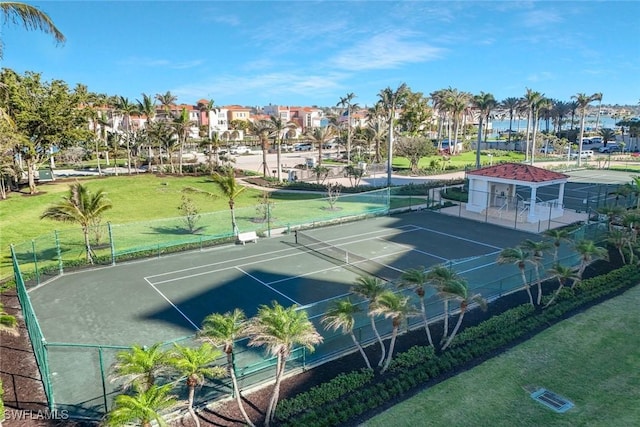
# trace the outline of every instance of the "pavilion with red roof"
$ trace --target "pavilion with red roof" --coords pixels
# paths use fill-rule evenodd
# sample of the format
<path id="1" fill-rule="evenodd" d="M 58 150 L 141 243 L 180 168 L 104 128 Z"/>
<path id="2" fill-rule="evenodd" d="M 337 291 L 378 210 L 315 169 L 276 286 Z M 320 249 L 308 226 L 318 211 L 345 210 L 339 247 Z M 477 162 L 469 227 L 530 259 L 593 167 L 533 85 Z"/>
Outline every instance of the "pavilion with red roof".
<path id="1" fill-rule="evenodd" d="M 523 212 L 527 211 L 527 222 L 533 223 L 543 219 L 549 219 L 561 217 L 564 213 L 563 205 L 564 189 L 569 177 L 568 175 L 525 164 L 515 163 L 504 163 L 467 172 L 467 177 L 469 181 L 469 196 L 466 210 L 479 213 L 493 207 L 499 210 L 505 208 Z M 536 194 L 539 187 L 558 185 L 558 191 L 557 198 L 549 200 L 541 201 Z M 516 193 L 516 186 L 528 187 L 530 191 L 529 198 L 519 197 Z"/>

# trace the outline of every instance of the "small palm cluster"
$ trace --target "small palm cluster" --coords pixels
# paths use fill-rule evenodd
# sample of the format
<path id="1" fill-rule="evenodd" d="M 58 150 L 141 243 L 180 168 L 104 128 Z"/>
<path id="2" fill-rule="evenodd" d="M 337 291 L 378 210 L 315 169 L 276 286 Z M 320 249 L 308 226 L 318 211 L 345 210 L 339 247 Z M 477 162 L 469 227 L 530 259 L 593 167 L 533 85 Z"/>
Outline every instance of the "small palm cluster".
<path id="1" fill-rule="evenodd" d="M 172 350 L 164 351 L 159 344 L 148 347 L 134 346 L 131 350 L 118 353 L 116 362 L 112 367 L 111 381 L 122 381 L 124 389 L 132 392 L 116 396 L 114 409 L 107 415 L 107 425 L 120 426 L 135 422 L 147 427 L 154 420 L 160 425 L 165 425 L 162 412 L 178 406 L 179 402 L 172 392 L 174 379 L 183 378 L 188 390 L 187 408 L 195 424 L 201 426 L 193 407 L 196 387 L 203 385 L 207 378 L 213 379 L 227 376 L 231 378 L 235 399 L 247 425 L 254 426 L 244 408 L 235 372 L 234 353 L 234 344 L 239 338 L 248 337 L 250 346 L 264 346 L 269 354 L 277 358 L 275 384 L 265 418 L 266 427 L 273 420 L 287 360 L 296 346 L 303 346 L 312 351 L 322 338 L 308 318 L 306 313 L 295 306 L 285 308 L 275 302 L 270 306 L 261 306 L 256 316 L 250 319 L 239 309 L 224 314 L 214 313 L 204 319 L 199 335 L 203 343 L 197 347 L 188 347 L 175 344 Z M 224 352 L 226 356 L 226 368 L 216 365 Z M 157 379 L 163 379 L 166 384 L 160 386 Z"/>
<path id="2" fill-rule="evenodd" d="M 429 344 L 434 347 L 425 302 L 427 286 L 433 288 L 437 297 L 441 298 L 445 306 L 444 329 L 440 349 L 445 350 L 451 343 L 458 331 L 468 307 L 472 303 L 477 303 L 481 308 L 486 309 L 486 301 L 480 295 L 470 292 L 467 281 L 445 266 L 437 265 L 428 270 L 421 268 L 406 270 L 397 283 L 397 289 L 390 288 L 387 282 L 375 277 L 367 276 L 359 277 L 351 288 L 352 293 L 363 298 L 367 304 L 367 312 L 373 332 L 381 349 L 381 354 L 377 365 L 383 373 L 387 370 L 392 359 L 395 343 L 401 326 L 408 318 L 421 315 Z M 322 321 L 326 328 L 336 330 L 341 329 L 343 333 L 350 335 L 364 359 L 367 367 L 371 370 L 371 364 L 361 344 L 357 339 L 353 331 L 356 316 L 361 310 L 358 305 L 347 298 L 335 302 L 323 317 Z M 376 319 L 379 315 L 392 321 L 392 333 L 388 351 L 376 326 Z M 459 301 L 459 313 L 458 320 L 453 330 L 449 332 L 449 301 Z M 398 291 L 404 288 L 412 288 L 420 300 L 420 310 L 416 309 L 407 298 Z"/>

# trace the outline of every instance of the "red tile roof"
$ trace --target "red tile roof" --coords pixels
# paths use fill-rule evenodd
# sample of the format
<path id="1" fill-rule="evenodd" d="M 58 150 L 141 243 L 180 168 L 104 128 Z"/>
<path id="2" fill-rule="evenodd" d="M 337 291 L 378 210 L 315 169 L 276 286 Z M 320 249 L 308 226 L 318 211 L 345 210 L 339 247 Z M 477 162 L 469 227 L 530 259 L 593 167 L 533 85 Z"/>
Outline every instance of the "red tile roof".
<path id="1" fill-rule="evenodd" d="M 568 175 L 524 164 L 512 163 L 506 163 L 493 166 L 486 167 L 476 170 L 468 172 L 467 175 L 474 175 L 528 182 L 543 182 L 564 179 L 569 179 Z"/>

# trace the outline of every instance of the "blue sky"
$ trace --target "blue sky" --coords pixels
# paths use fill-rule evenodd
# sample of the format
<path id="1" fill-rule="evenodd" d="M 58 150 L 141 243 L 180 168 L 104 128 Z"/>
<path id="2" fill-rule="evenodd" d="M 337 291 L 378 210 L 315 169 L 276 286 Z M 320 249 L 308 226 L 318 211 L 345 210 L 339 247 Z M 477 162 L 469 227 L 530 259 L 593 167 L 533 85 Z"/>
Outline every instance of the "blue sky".
<path id="1" fill-rule="evenodd" d="M 242 104 L 250 107 L 270 104 L 334 106 L 346 93 L 354 93 L 359 106 L 374 104 L 381 89 L 406 83 L 413 91 L 427 93 L 449 87 L 476 94 L 482 91 L 491 93 L 498 99 L 522 96 L 528 87 L 548 97 L 567 101 L 577 93 L 603 93 L 603 104 L 638 104 L 640 96 L 640 1 L 601 1 L 465 1 L 461 2 L 339 1 L 82 1 L 26 1 L 47 13 L 67 38 L 66 44 L 57 47 L 52 37 L 14 25 L 2 25 L 4 57 L 0 65 L 20 72 L 39 71 L 45 80 L 62 79 L 72 86 L 82 82 L 90 91 L 141 99 L 142 92 L 153 95 L 170 91 L 183 103 L 194 104 L 201 98 L 214 99 L 217 105 Z"/>

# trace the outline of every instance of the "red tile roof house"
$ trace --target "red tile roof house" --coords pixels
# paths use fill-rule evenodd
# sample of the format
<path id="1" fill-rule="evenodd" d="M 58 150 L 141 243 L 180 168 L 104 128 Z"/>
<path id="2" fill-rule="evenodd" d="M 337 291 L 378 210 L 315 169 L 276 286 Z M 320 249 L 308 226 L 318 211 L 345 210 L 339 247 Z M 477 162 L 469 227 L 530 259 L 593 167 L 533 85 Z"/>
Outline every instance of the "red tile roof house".
<path id="1" fill-rule="evenodd" d="M 469 198 L 465 209 L 472 212 L 480 213 L 491 207 L 499 206 L 509 200 L 516 200 L 516 185 L 530 187 L 530 198 L 521 201 L 515 206 L 507 206 L 507 209 L 512 208 L 519 210 L 529 210 L 526 219 L 528 223 L 535 223 L 541 220 L 557 218 L 564 215 L 563 201 L 565 184 L 567 183 L 569 176 L 564 174 L 524 164 L 512 163 L 507 163 L 486 167 L 466 173 L 469 181 Z M 537 196 L 537 188 L 559 184 L 559 191 L 556 199 L 546 201 L 541 203 Z"/>

